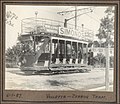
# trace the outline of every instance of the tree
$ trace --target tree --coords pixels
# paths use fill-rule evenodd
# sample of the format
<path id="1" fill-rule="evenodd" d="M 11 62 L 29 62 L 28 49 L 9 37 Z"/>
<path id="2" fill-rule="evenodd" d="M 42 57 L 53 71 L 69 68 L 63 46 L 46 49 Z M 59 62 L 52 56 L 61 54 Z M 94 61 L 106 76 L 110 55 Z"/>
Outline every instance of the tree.
<path id="1" fill-rule="evenodd" d="M 110 44 L 112 40 L 111 37 L 112 36 L 114 35 L 114 8 L 115 7 L 111 6 L 107 8 L 105 12 L 106 14 L 107 15 L 103 18 L 101 20 L 100 26 L 98 31 L 100 32 L 97 34 L 96 35 L 100 40 L 105 39 L 106 39 L 105 44 L 106 42 L 106 46 L 107 48 L 108 44 Z"/>
<path id="2" fill-rule="evenodd" d="M 12 48 L 8 48 L 6 52 L 6 58 L 9 58 L 10 60 L 14 60 L 14 52 Z"/>
<path id="3" fill-rule="evenodd" d="M 99 65 L 101 63 L 104 68 L 106 64 L 106 59 L 104 55 L 102 53 L 98 53 L 94 58 L 95 63 L 94 61 L 94 63 L 97 64 L 97 61 Z"/>
<path id="4" fill-rule="evenodd" d="M 94 41 L 93 45 L 94 43 L 94 47 L 100 47 L 100 45 L 98 41 Z"/>
<path id="5" fill-rule="evenodd" d="M 22 55 L 29 54 L 34 54 L 33 48 L 32 50 L 31 47 L 32 42 L 31 41 L 27 41 L 26 43 L 26 41 L 24 42 L 20 40 L 18 40 L 19 42 L 15 45 L 10 48 L 9 47 L 6 51 L 6 59 L 8 59 L 12 61 L 10 62 L 17 64 L 18 63 L 20 58 L 21 58 Z"/>
<path id="6" fill-rule="evenodd" d="M 18 43 L 10 48 L 9 47 L 6 51 L 6 58 L 12 61 L 12 63 L 13 63 L 17 64 L 19 60 L 19 56 L 20 57 L 22 53 L 22 49 L 21 44 L 19 41 Z"/>

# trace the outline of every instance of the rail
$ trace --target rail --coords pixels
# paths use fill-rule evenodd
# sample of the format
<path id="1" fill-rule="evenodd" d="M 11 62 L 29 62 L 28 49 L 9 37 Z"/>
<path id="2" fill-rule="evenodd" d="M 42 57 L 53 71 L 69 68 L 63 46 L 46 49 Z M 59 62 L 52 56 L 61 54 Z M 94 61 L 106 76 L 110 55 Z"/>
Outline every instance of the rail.
<path id="1" fill-rule="evenodd" d="M 40 28 L 42 32 L 43 29 L 47 28 L 55 31 L 52 31 L 56 33 L 58 31 L 58 27 L 64 27 L 64 22 L 54 20 L 42 18 L 37 18 L 33 17 L 31 18 L 26 18 L 22 20 L 21 25 L 21 33 L 22 33 L 37 32 L 38 30 L 41 31 L 39 30 Z M 83 31 L 84 29 L 84 32 L 88 32 L 91 33 L 93 31 L 86 28 L 82 28 L 82 26 L 77 26 L 77 30 L 79 30 Z M 68 23 L 67 26 L 67 28 L 71 29 L 75 29 L 75 25 L 71 24 Z"/>
<path id="2" fill-rule="evenodd" d="M 66 29 L 63 29 L 70 35 L 77 36 L 77 38 L 82 38 L 80 39 L 88 40 L 92 41 L 93 40 L 93 36 L 94 34 L 92 30 L 85 28 L 82 26 L 77 26 L 76 30 L 75 27 L 75 25 L 71 24 L 68 23 L 67 26 L 67 28 L 64 27 L 64 22 L 54 20 L 42 18 L 37 18 L 34 17 L 30 18 L 26 18 L 22 20 L 21 25 L 21 34 L 38 34 L 42 32 L 44 32 L 45 34 L 45 32 L 49 33 L 58 34 L 60 35 L 60 30 L 59 30 L 61 27 Z M 64 33 L 63 35 L 65 35 Z"/>

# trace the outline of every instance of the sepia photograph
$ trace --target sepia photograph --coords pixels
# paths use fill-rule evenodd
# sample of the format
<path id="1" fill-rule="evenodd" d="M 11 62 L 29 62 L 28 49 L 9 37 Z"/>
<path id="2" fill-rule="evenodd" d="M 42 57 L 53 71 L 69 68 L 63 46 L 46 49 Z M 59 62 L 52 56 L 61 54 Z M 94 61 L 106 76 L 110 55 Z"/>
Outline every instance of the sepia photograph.
<path id="1" fill-rule="evenodd" d="M 87 5 L 83 6 L 75 5 L 67 5 L 69 6 L 59 5 L 58 6 L 52 5 L 48 6 L 44 5 L 6 5 L 5 16 L 5 90 L 21 90 L 44 91 L 98 91 L 113 92 L 114 88 L 114 74 L 115 70 L 114 66 L 115 52 L 114 53 L 115 47 L 114 37 L 115 35 L 115 5 L 101 6 L 93 6 Z"/>

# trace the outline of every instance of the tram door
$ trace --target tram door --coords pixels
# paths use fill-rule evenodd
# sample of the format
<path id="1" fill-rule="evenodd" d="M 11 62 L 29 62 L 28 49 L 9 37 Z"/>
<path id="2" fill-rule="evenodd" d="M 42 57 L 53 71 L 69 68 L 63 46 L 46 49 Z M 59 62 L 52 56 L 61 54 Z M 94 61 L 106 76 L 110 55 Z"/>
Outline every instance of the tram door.
<path id="1" fill-rule="evenodd" d="M 46 37 L 44 37 L 36 36 L 36 41 L 35 45 L 36 55 L 35 56 L 37 60 L 38 58 L 37 65 L 42 66 L 48 66 L 50 54 L 50 39 Z"/>

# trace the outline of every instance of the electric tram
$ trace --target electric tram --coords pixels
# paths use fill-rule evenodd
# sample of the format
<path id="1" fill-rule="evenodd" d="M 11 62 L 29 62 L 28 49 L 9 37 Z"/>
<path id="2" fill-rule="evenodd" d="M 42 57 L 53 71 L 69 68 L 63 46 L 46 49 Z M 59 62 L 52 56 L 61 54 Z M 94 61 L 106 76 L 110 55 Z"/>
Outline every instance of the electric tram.
<path id="1" fill-rule="evenodd" d="M 22 20 L 22 32 L 20 36 L 18 38 L 21 42 L 25 49 L 23 51 L 24 54 L 22 54 L 19 60 L 20 65 L 20 69 L 25 72 L 28 73 L 28 72 L 33 74 L 42 73 L 48 74 L 63 73 L 85 72 L 87 72 L 91 70 L 87 64 L 88 60 L 88 47 L 89 39 L 85 38 L 85 36 L 91 35 L 91 33 L 90 31 L 85 33 L 86 32 L 81 32 L 81 30 L 77 31 L 71 28 L 62 26 L 62 23 L 57 21 L 48 20 L 39 18 L 36 24 L 36 21 L 32 22 L 30 22 L 34 19 L 29 18 Z M 27 23 L 24 21 L 28 20 L 29 20 L 29 22 L 27 21 Z"/>

